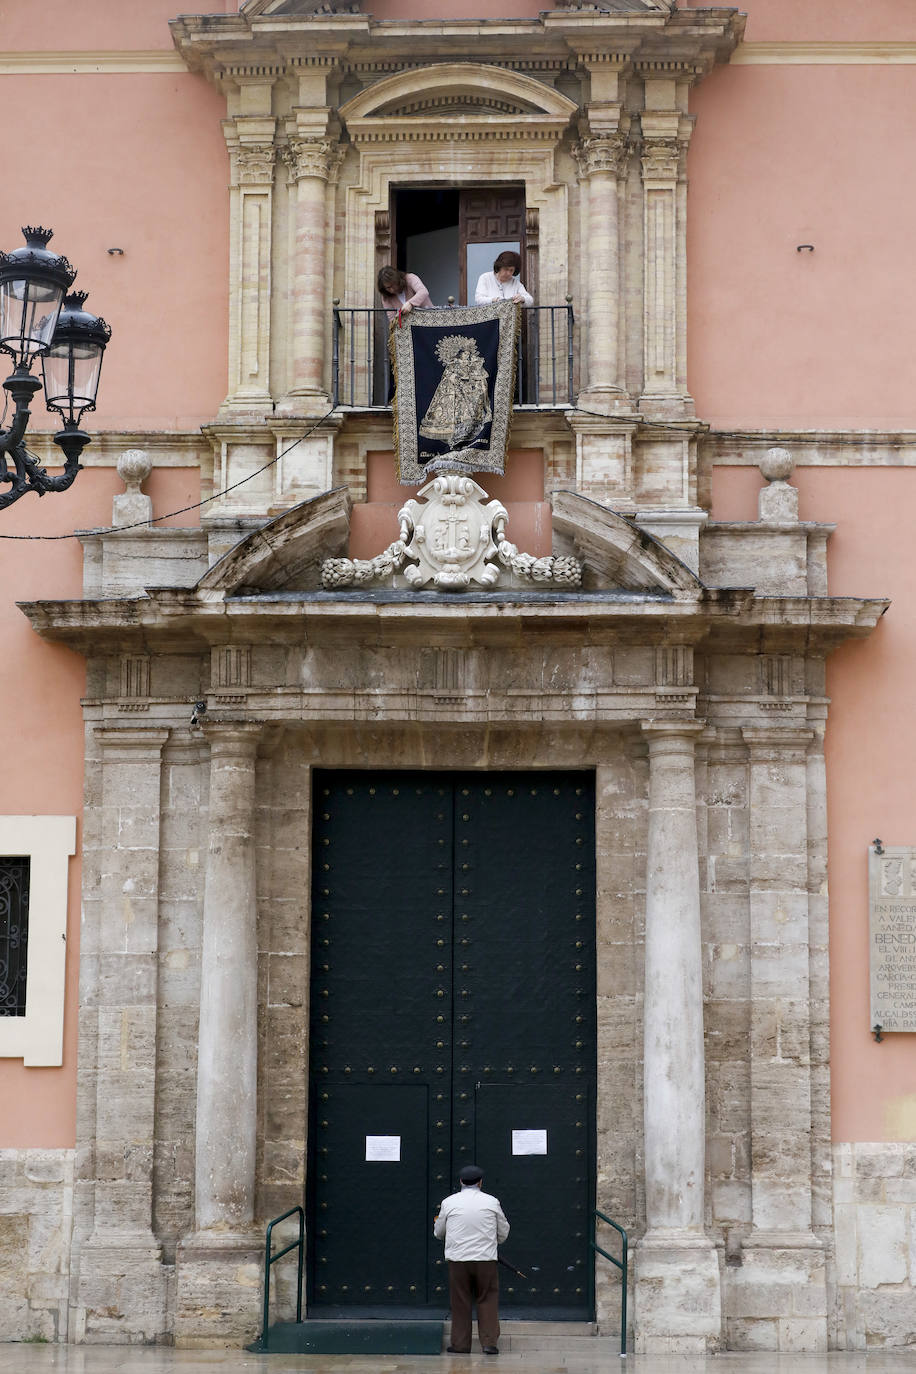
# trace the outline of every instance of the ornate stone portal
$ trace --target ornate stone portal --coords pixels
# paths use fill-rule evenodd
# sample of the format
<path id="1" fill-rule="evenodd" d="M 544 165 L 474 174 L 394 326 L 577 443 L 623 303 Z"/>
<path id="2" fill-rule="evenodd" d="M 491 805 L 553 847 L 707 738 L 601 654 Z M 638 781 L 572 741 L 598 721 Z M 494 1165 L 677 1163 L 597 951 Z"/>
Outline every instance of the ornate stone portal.
<path id="1" fill-rule="evenodd" d="M 87 535 L 87 599 L 24 606 L 38 632 L 83 652 L 89 661 L 87 810 L 101 825 L 84 843 L 84 948 L 131 949 L 122 972 L 87 957 L 82 967 L 79 1173 L 74 1192 L 72 1334 L 84 1340 L 244 1341 L 257 1329 L 259 1228 L 303 1197 L 306 1154 L 310 892 L 314 768 L 403 768 L 594 769 L 596 776 L 598 999 L 597 1203 L 636 1233 L 635 1347 L 643 1352 L 742 1347 L 824 1349 L 830 1328 L 827 1279 L 833 1238 L 830 1208 L 816 1185 L 829 1157 L 826 987 L 817 979 L 823 941 L 823 659 L 836 642 L 869 632 L 887 603 L 770 591 L 708 586 L 634 523 L 571 491 L 553 495 L 554 561 L 576 560 L 583 586 L 486 584 L 485 569 L 510 569 L 503 509 L 467 477 L 439 475 L 403 513 L 403 559 L 426 586 L 321 589 L 321 567 L 346 550 L 349 495 L 332 490 L 254 530 L 207 570 L 204 531 L 172 531 L 172 558 L 151 555 L 145 595 L 119 593 L 119 530 Z M 794 1039 L 784 1024 L 778 1061 L 770 1048 L 781 995 L 792 996 Z M 618 1292 L 598 1271 L 598 1319 L 612 1327 Z M 718 558 L 747 533 L 727 525 L 717 533 Z M 454 595 L 455 578 L 474 575 L 486 596 Z M 109 1043 L 131 1043 L 129 1083 Z M 774 528 L 818 551 L 809 527 Z"/>

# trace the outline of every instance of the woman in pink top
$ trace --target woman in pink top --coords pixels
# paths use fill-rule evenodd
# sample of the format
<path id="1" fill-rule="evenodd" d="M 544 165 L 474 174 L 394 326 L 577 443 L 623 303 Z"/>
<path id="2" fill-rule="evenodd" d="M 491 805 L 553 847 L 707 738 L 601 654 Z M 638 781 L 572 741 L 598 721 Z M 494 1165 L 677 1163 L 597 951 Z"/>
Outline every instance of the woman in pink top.
<path id="1" fill-rule="evenodd" d="M 428 291 L 422 281 L 415 274 L 403 272 L 391 266 L 386 266 L 379 271 L 377 284 L 379 292 L 390 319 L 395 319 L 399 313 L 408 315 L 414 308 L 426 308 L 432 305 Z"/>

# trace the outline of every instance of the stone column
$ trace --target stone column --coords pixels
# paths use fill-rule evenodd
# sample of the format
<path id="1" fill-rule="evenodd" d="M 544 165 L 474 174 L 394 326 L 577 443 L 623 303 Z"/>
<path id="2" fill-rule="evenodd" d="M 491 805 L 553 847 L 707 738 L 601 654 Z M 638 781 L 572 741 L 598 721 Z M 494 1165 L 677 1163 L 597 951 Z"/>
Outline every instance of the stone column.
<path id="1" fill-rule="evenodd" d="M 77 1232 L 91 1219 L 91 1233 L 79 1252 L 75 1310 L 69 1339 L 94 1342 L 155 1342 L 166 1332 L 166 1272 L 152 1224 L 157 1035 L 161 753 L 169 732 L 163 729 L 99 728 L 93 734 L 99 757 L 87 759 L 85 846 L 86 864 L 81 966 L 77 1153 L 79 1198 Z"/>
<path id="2" fill-rule="evenodd" d="M 722 1333 L 717 1253 L 704 1231 L 705 1127 L 705 1072 L 699 882 L 694 758 L 695 740 L 703 727 L 697 722 L 645 724 L 649 745 L 649 801 L 646 890 L 644 1031 L 644 1111 L 647 1231 L 637 1250 L 636 1309 L 636 1351 L 643 1353 L 682 1353 L 715 1349 Z"/>
<path id="3" fill-rule="evenodd" d="M 195 1233 L 179 1247 L 176 1339 L 189 1340 L 244 1338 L 257 1324 L 259 1237 L 253 1232 L 257 1109 L 257 943 L 255 868 L 255 758 L 260 730 L 258 724 L 211 724 L 204 728 L 210 747 L 209 833 L 203 911 L 195 1164 Z M 239 1284 L 250 1293 L 250 1304 L 238 1301 Z M 221 1295 L 231 1285 L 237 1294 L 228 1305 Z"/>
<path id="4" fill-rule="evenodd" d="M 735 1274 L 729 1301 L 729 1322 L 740 1339 L 749 1339 L 755 1349 L 818 1351 L 827 1349 L 824 1250 L 812 1230 L 811 938 L 809 923 L 809 749 L 814 733 L 806 728 L 743 729 L 749 752 L 749 876 L 751 1003 L 750 1070 L 752 1229 L 744 1244 L 743 1265 Z"/>
<path id="5" fill-rule="evenodd" d="M 210 725 L 206 730 L 211 752 L 209 813 L 210 819 L 203 918 L 198 1065 L 195 1194 L 195 1218 L 199 1233 L 215 1228 L 246 1233 L 254 1220 L 255 1153 L 257 1108 L 257 956 L 254 813 L 255 791 L 255 755 L 260 729 L 257 725 Z"/>
<path id="6" fill-rule="evenodd" d="M 612 134 L 584 138 L 575 149 L 580 179 L 587 201 L 587 210 L 583 217 L 585 231 L 582 242 L 583 282 L 587 313 L 587 383 L 584 393 L 586 407 L 609 412 L 631 409 L 620 375 L 619 330 L 621 290 L 618 209 L 618 182 L 626 167 L 626 139 L 619 130 Z"/>
<path id="7" fill-rule="evenodd" d="M 270 368 L 271 289 L 271 265 L 273 189 L 276 154 L 274 139 L 276 120 L 273 116 L 241 116 L 224 121 L 223 128 L 230 154 L 231 172 L 230 207 L 230 257 L 229 392 L 222 408 L 223 414 L 271 411 Z"/>
<path id="8" fill-rule="evenodd" d="M 293 352 L 291 384 L 286 409 L 293 400 L 300 413 L 321 414 L 330 406 L 326 378 L 326 342 L 330 335 L 328 252 L 326 208 L 329 184 L 339 164 L 341 148 L 327 133 L 327 110 L 299 112 L 289 143 L 290 169 L 294 183 L 293 212 L 295 219 L 295 256 L 293 278 Z"/>

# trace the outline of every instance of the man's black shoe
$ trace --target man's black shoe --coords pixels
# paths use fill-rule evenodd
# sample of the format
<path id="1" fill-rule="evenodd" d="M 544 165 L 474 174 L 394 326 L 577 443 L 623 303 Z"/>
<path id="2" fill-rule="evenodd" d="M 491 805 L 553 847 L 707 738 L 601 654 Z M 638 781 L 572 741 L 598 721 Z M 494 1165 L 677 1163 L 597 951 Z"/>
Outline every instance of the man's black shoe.
<path id="1" fill-rule="evenodd" d="M 491 1346 L 489 1347 L 482 1347 L 483 1353 L 487 1355 L 498 1355 L 499 1351 L 497 1347 Z"/>
<path id="2" fill-rule="evenodd" d="M 460 1349 L 452 1346 L 448 1346 L 446 1352 L 447 1353 L 462 1353 L 460 1354 L 470 1353 L 470 1349 Z"/>

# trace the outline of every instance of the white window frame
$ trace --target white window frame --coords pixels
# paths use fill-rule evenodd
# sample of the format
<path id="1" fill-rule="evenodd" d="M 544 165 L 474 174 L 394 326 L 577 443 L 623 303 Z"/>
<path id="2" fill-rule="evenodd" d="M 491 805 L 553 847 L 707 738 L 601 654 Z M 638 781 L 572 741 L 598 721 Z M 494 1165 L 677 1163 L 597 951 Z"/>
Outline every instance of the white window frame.
<path id="1" fill-rule="evenodd" d="M 27 857 L 30 862 L 29 918 L 25 1017 L 0 1017 L 0 1058 L 22 1058 L 26 1067 L 61 1066 L 63 1057 L 63 1032 L 65 989 L 69 858 L 76 853 L 76 818 L 72 816 L 0 816 L 0 856 Z"/>

